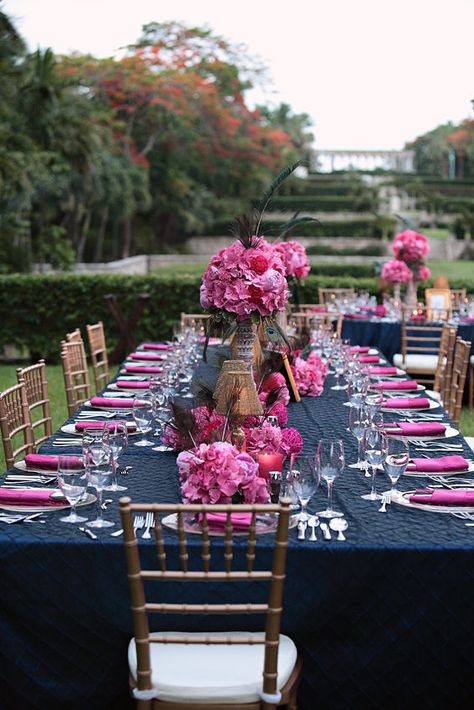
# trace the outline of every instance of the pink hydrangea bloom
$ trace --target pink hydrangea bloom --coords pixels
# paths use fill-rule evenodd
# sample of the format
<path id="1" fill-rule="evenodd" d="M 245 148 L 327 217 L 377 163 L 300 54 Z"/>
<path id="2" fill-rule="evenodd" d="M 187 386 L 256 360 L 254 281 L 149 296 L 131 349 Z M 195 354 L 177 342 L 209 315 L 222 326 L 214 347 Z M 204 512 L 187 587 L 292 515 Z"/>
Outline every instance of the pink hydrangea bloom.
<path id="1" fill-rule="evenodd" d="M 286 428 L 282 430 L 281 452 L 288 456 L 292 454 L 300 454 L 302 450 L 303 446 L 303 441 L 301 436 L 297 430 L 293 428 Z"/>
<path id="2" fill-rule="evenodd" d="M 263 503 L 268 501 L 269 495 L 265 481 L 258 476 L 258 464 L 246 453 L 240 453 L 236 447 L 226 442 L 218 442 L 208 445 L 203 443 L 191 451 L 181 452 L 177 458 L 183 501 L 191 503 L 230 503 L 236 495 L 246 503 Z"/>
<path id="3" fill-rule="evenodd" d="M 328 369 L 327 363 L 324 363 L 319 355 L 315 351 L 311 351 L 308 356 L 306 360 L 307 364 L 315 370 L 319 372 L 324 379 L 326 377 Z"/>
<path id="4" fill-rule="evenodd" d="M 200 293 L 201 306 L 205 309 L 223 310 L 236 315 L 238 319 L 244 319 L 254 312 L 266 316 L 283 309 L 288 298 L 288 290 L 285 275 L 285 268 L 280 257 L 270 244 L 263 237 L 258 239 L 257 246 L 247 249 L 238 241 L 213 256 L 202 278 Z"/>
<path id="5" fill-rule="evenodd" d="M 275 426 L 266 421 L 260 426 L 249 428 L 244 428 L 246 447 L 246 451 L 253 456 L 257 455 L 264 452 L 271 453 L 276 453 L 280 452 L 281 441 L 282 437 L 282 432 L 279 426 Z"/>
<path id="6" fill-rule="evenodd" d="M 192 410 L 197 426 L 194 436 L 194 444 L 209 443 L 218 438 L 224 425 L 225 417 L 221 416 L 210 410 L 205 405 Z M 165 426 L 161 439 L 164 444 L 178 451 L 188 449 L 193 443 L 190 438 L 181 436 L 170 424 Z"/>
<path id="7" fill-rule="evenodd" d="M 400 259 L 408 263 L 421 261 L 425 258 L 429 251 L 429 247 L 428 242 L 425 236 L 412 230 L 406 230 L 396 235 L 392 244 L 392 249 L 396 258 Z"/>
<path id="8" fill-rule="evenodd" d="M 305 247 L 299 242 L 294 240 L 284 242 L 280 242 L 274 245 L 275 251 L 280 255 L 286 270 L 286 277 L 294 277 L 298 279 L 304 279 L 309 274 L 310 266 Z"/>
<path id="9" fill-rule="evenodd" d="M 417 272 L 416 277 L 418 281 L 425 281 L 430 278 L 431 274 L 431 273 L 430 269 L 426 266 L 424 265 L 420 265 Z"/>
<path id="10" fill-rule="evenodd" d="M 393 283 L 407 283 L 413 276 L 413 272 L 402 259 L 395 259 L 388 262 L 384 263 L 381 273 L 381 277 L 388 282 Z"/>
<path id="11" fill-rule="evenodd" d="M 321 371 L 313 367 L 301 358 L 296 358 L 295 363 L 291 367 L 297 389 L 302 396 L 310 396 L 314 397 L 318 396 L 322 393 L 324 385 L 324 376 Z"/>

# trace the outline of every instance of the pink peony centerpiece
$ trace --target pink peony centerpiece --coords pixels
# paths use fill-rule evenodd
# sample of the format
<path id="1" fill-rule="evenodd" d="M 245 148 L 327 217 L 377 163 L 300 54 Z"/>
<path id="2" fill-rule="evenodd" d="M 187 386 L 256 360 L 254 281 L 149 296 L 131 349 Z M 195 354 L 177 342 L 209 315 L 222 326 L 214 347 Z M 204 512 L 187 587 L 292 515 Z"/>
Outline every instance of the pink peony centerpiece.
<path id="1" fill-rule="evenodd" d="M 300 453 L 303 446 L 303 442 L 301 436 L 297 430 L 293 428 L 287 428 L 283 429 L 270 423 L 266 420 L 262 425 L 244 429 L 246 438 L 246 452 L 255 457 L 262 453 L 281 453 L 287 455 Z"/>
<path id="2" fill-rule="evenodd" d="M 295 381 L 296 386 L 300 395 L 314 397 L 318 396 L 322 393 L 324 386 L 324 380 L 327 372 L 327 368 L 316 354 L 310 362 L 299 357 L 296 358 L 294 363 L 291 368 Z M 319 364 L 316 358 L 320 361 Z"/>
<path id="3" fill-rule="evenodd" d="M 292 277 L 300 280 L 307 277 L 310 270 L 310 266 L 305 247 L 299 242 L 294 239 L 289 241 L 279 242 L 274 245 L 274 249 L 280 256 L 285 267 L 287 277 Z"/>
<path id="4" fill-rule="evenodd" d="M 381 273 L 381 277 L 386 281 L 390 283 L 406 283 L 413 277 L 413 273 L 406 263 L 400 259 L 395 259 L 388 262 L 384 263 Z"/>
<path id="5" fill-rule="evenodd" d="M 270 499 L 265 479 L 258 476 L 258 465 L 248 453 L 239 453 L 238 449 L 228 442 L 217 442 L 212 444 L 202 444 L 190 451 L 185 451 L 179 454 L 177 459 L 183 500 L 188 503 L 219 504 L 227 504 L 232 502 L 255 503 L 265 503 Z"/>

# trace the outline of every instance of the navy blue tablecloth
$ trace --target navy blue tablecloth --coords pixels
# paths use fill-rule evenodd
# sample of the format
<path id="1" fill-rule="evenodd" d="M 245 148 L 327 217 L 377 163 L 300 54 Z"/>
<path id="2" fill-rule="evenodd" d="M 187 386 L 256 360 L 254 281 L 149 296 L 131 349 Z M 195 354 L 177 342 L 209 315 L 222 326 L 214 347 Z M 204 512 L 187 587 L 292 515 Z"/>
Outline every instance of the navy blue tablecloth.
<path id="1" fill-rule="evenodd" d="M 294 639 L 303 658 L 304 668 L 299 707 L 308 710 L 324 706 L 333 710 L 361 708 L 462 708 L 471 697 L 474 659 L 471 627 L 474 615 L 474 530 L 452 516 L 390 506 L 386 516 L 378 512 L 379 504 L 361 500 L 360 495 L 368 490 L 371 482 L 355 469 L 346 468 L 335 484 L 334 505 L 342 509 L 349 523 L 346 543 L 297 541 L 295 529 L 290 532 L 282 630 Z M 110 537 L 110 530 L 99 531 L 99 540 L 91 541 L 73 526 L 59 522 L 60 512 L 49 512 L 47 524 L 1 525 L 0 626 L 0 708 L 7 710 L 122 709 L 132 707 L 127 692 L 127 647 L 132 630 L 122 540 Z M 290 421 L 303 435 L 306 452 L 313 453 L 321 436 L 343 437 L 348 462 L 356 459 L 356 443 L 347 430 L 348 408 L 342 406 L 345 394 L 329 390 L 334 380 L 329 376 L 323 396 L 289 406 Z M 180 498 L 174 454 L 158 453 L 130 446 L 120 462 L 134 466 L 131 475 L 126 479 L 133 501 L 175 502 Z M 398 486 L 403 490 L 424 486 L 427 479 L 403 479 Z M 320 488 L 311 504 L 312 511 L 324 508 L 326 489 Z M 223 588 L 206 587 L 208 601 L 223 600 Z M 114 502 L 106 514 L 119 525 L 118 505 Z M 160 629 L 178 625 L 175 619 L 159 617 Z M 263 535 L 258 541 L 264 558 L 271 553 Z M 170 530 L 171 556 L 177 551 L 176 534 Z M 146 546 L 149 561 L 156 556 L 152 540 Z M 389 487 L 382 475 L 377 484 L 380 491 Z M 172 588 L 173 601 L 180 601 L 182 591 Z M 46 445 L 42 452 L 58 451 Z M 190 540 L 191 551 L 199 540 Z"/>

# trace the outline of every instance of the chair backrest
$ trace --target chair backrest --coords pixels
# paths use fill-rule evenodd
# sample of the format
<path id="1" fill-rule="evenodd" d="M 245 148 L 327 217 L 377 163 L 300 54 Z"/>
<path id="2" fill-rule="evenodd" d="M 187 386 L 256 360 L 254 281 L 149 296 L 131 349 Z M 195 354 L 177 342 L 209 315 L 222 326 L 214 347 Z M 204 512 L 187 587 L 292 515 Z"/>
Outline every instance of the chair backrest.
<path id="1" fill-rule="evenodd" d="M 327 306 L 324 304 L 307 303 L 303 303 L 298 305 L 294 304 L 290 305 L 290 313 L 306 313 L 308 312 L 318 314 L 324 314 L 327 310 Z"/>
<path id="2" fill-rule="evenodd" d="M 451 300 L 451 304 L 452 308 L 457 309 L 463 303 L 467 296 L 467 288 L 461 288 L 459 289 L 450 289 Z"/>
<path id="3" fill-rule="evenodd" d="M 354 297 L 355 293 L 354 288 L 318 288 L 318 296 L 320 304 L 328 304 L 335 301 L 340 298 L 350 298 Z"/>
<path id="4" fill-rule="evenodd" d="M 52 425 L 52 421 L 47 382 L 45 360 L 40 360 L 37 364 L 24 368 L 17 368 L 17 379 L 19 384 L 25 383 L 26 393 L 30 415 L 34 442 L 36 448 L 53 434 Z"/>
<path id="5" fill-rule="evenodd" d="M 194 329 L 205 328 L 207 321 L 210 317 L 208 314 L 198 313 L 199 314 L 181 312 L 181 329 L 184 331 L 186 327 L 190 327 Z"/>
<path id="6" fill-rule="evenodd" d="M 91 397 L 91 391 L 88 367 L 83 342 L 68 342 L 62 341 L 61 346 L 61 358 L 65 383 L 66 397 L 69 417 L 77 410 L 77 408 Z"/>
<path id="7" fill-rule="evenodd" d="M 407 368 L 407 355 L 429 355 L 437 357 L 439 363 L 441 340 L 444 325 L 439 323 L 431 323 L 426 320 L 427 308 L 416 308 L 417 314 L 413 319 L 413 309 L 405 307 L 402 310 L 401 339 L 402 361 L 402 367 L 407 369 L 407 373 L 411 371 L 409 365 Z M 425 372 L 422 367 L 416 367 L 416 378 L 418 382 L 432 384 L 436 368 L 427 367 Z M 423 375 L 429 376 L 424 378 Z"/>
<path id="8" fill-rule="evenodd" d="M 72 343 L 73 342 L 83 342 L 83 340 L 81 332 L 79 328 L 76 328 L 75 330 L 70 333 L 66 333 L 66 342 Z"/>
<path id="9" fill-rule="evenodd" d="M 152 613 L 195 614 L 266 614 L 265 632 L 257 642 L 265 644 L 263 679 L 263 693 L 274 694 L 277 688 L 277 663 L 290 509 L 288 499 L 277 505 L 252 505 L 132 504 L 129 498 L 121 498 L 120 506 L 137 653 L 137 685 L 139 690 L 151 689 L 150 642 L 207 643 L 243 643 L 231 635 L 216 637 L 201 634 L 175 638 L 157 633 L 150 637 L 148 616 Z M 146 601 L 152 582 L 185 582 L 188 587 L 193 582 L 215 582 L 221 587 L 225 582 L 238 583 L 242 596 L 240 603 L 218 604 L 159 603 Z M 138 543 L 133 528 L 133 513 L 143 514 L 153 512 L 158 569 L 142 569 Z M 254 569 L 256 554 L 256 516 L 260 513 L 277 515 L 271 569 Z M 244 569 L 234 569 L 234 547 L 231 513 L 251 513 L 251 521 L 248 531 Z M 160 515 L 175 514 L 178 534 L 179 569 L 168 569 L 168 560 L 175 558 L 174 553 L 167 556 Z M 190 566 L 186 532 L 186 520 L 194 519 L 197 515 L 201 518 L 200 555 L 201 563 L 196 559 Z M 248 603 L 244 600 L 245 582 L 266 582 L 270 585 L 267 603 Z M 225 514 L 224 537 L 217 539 L 216 549 L 211 543 L 207 516 L 211 513 Z M 237 549 L 242 550 L 241 537 Z M 265 542 L 268 542 L 269 535 L 265 535 Z M 255 592 L 254 586 L 248 596 Z"/>
<path id="10" fill-rule="evenodd" d="M 103 389 L 107 384 L 109 380 L 109 368 L 103 322 L 99 321 L 98 323 L 86 326 L 91 356 L 95 384 L 95 388 L 97 393 Z"/>
<path id="11" fill-rule="evenodd" d="M 449 396 L 444 403 L 449 414 L 457 425 L 459 425 L 461 413 L 463 396 L 471 347 L 471 342 L 465 341 L 458 337 L 456 341 L 456 348 L 453 365 L 451 381 L 450 385 Z"/>
<path id="12" fill-rule="evenodd" d="M 31 421 L 26 392 L 26 387 L 24 383 L 20 383 L 9 388 L 0 394 L 0 426 L 5 457 L 7 467 L 10 468 L 14 463 L 16 458 L 20 455 L 24 456 L 35 451 Z M 21 444 L 15 448 L 15 437 L 21 437 Z"/>
<path id="13" fill-rule="evenodd" d="M 433 388 L 436 392 L 440 393 L 442 399 L 444 398 L 446 382 L 451 379 L 452 366 L 456 335 L 456 328 L 445 323 L 442 330 L 440 341 L 438 360 L 435 376 Z"/>

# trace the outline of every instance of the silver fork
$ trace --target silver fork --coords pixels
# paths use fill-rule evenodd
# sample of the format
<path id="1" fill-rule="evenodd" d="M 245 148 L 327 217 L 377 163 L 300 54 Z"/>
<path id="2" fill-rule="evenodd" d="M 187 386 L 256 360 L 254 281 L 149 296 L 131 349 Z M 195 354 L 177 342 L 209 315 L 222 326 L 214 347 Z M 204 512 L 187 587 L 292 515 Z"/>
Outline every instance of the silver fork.
<path id="1" fill-rule="evenodd" d="M 382 502 L 381 507 L 380 507 L 378 512 L 384 513 L 388 512 L 386 510 L 386 505 L 390 503 L 390 492 L 384 492 L 382 495 Z"/>
<path id="2" fill-rule="evenodd" d="M 142 536 L 143 539 L 149 539 L 151 538 L 150 529 L 154 524 L 154 516 L 152 512 L 147 512 L 146 517 L 146 521 L 145 523 L 146 529 Z"/>
<path id="3" fill-rule="evenodd" d="M 136 515 L 134 519 L 133 528 L 135 534 L 136 536 L 137 531 L 141 529 L 145 526 L 145 517 L 142 515 Z"/>

